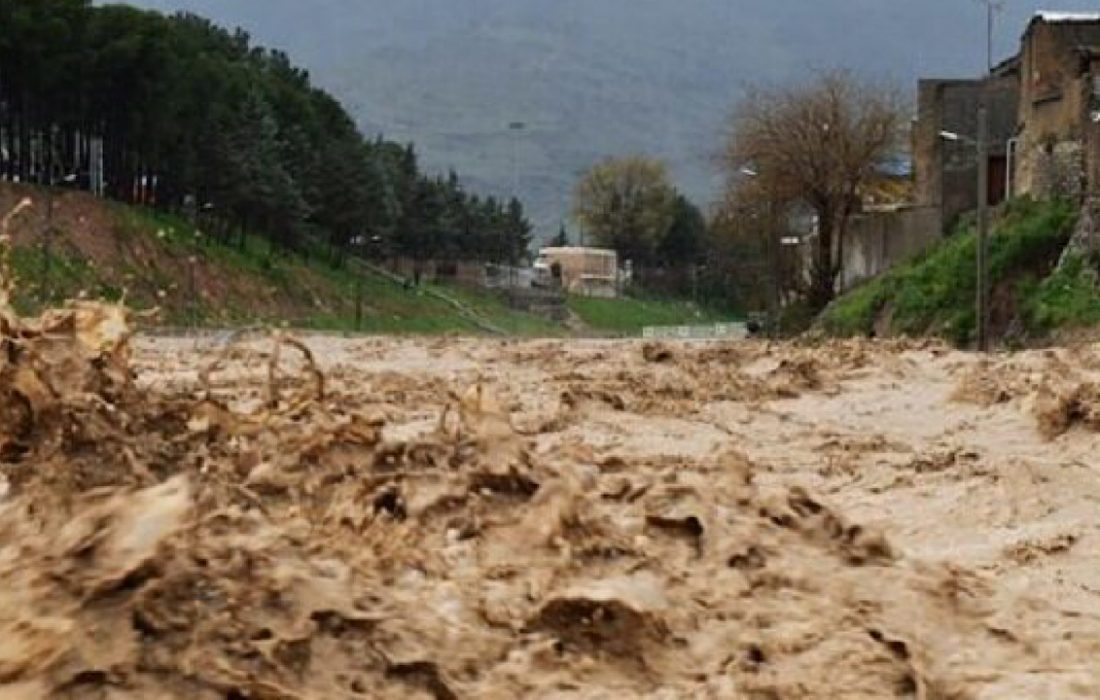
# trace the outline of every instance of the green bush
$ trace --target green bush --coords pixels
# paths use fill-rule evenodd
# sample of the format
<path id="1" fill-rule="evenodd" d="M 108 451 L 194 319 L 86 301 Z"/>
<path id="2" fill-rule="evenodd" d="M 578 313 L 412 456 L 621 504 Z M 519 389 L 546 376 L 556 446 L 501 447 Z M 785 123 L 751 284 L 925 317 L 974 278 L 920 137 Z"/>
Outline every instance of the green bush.
<path id="1" fill-rule="evenodd" d="M 1021 295 L 1025 301 L 1023 306 L 1024 318 L 1029 330 L 1035 333 L 1046 333 L 1056 328 L 1084 326 L 1100 322 L 1100 289 L 1096 268 L 1080 256 L 1070 256 L 1062 266 L 1040 284 L 1030 283 L 1022 286 Z"/>
<path id="2" fill-rule="evenodd" d="M 870 334 L 874 327 L 875 321 L 886 300 L 883 282 L 883 278 L 875 278 L 864 283 L 839 299 L 825 311 L 821 317 L 822 327 L 830 334 L 845 337 Z"/>
<path id="3" fill-rule="evenodd" d="M 970 341 L 975 330 L 976 260 L 976 233 L 971 220 L 966 219 L 956 232 L 922 255 L 853 290 L 833 303 L 821 316 L 820 325 L 828 333 L 845 336 L 870 333 L 878 317 L 888 309 L 892 333 L 911 335 L 936 334 L 962 345 Z M 1071 234 L 1076 218 L 1075 208 L 1065 202 L 1043 202 L 1021 199 L 1009 203 L 994 226 L 989 242 L 989 273 L 994 286 L 1030 279 L 1041 279 L 1051 269 Z"/>
<path id="4" fill-rule="evenodd" d="M 780 332 L 784 337 L 795 336 L 810 329 L 814 320 L 814 311 L 808 302 L 802 301 L 797 301 L 784 307 L 780 315 Z"/>

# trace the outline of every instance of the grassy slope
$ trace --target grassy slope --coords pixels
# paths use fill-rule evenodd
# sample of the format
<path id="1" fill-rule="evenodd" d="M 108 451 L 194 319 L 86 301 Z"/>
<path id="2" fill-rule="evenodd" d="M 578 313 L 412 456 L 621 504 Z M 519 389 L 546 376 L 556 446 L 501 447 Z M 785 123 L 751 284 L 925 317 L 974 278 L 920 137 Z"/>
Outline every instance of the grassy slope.
<path id="1" fill-rule="evenodd" d="M 250 275 L 283 290 L 289 296 L 306 295 L 307 308 L 298 310 L 288 319 L 261 318 L 261 320 L 288 320 L 292 325 L 321 330 L 359 331 L 373 333 L 478 333 L 478 327 L 460 315 L 447 303 L 420 289 L 409 290 L 375 274 L 361 274 L 348 267 L 335 267 L 323 261 L 274 251 L 263 238 L 247 237 L 244 247 L 214 243 L 196 246 L 188 238 L 194 235 L 189 226 L 175 218 L 157 214 L 154 219 L 160 230 L 176 231 L 177 235 L 168 237 L 171 242 L 220 261 L 225 268 Z M 486 304 L 484 308 L 474 305 L 473 310 L 492 324 L 500 314 L 499 310 Z M 237 309 L 238 320 L 250 320 L 248 310 Z M 136 212 L 139 218 L 151 219 L 154 215 L 148 212 Z M 358 293 L 361 299 L 358 314 L 355 300 Z M 247 306 L 247 300 L 239 300 Z"/>
<path id="2" fill-rule="evenodd" d="M 519 311 L 508 306 L 505 300 L 490 291 L 458 286 L 436 286 L 431 287 L 440 291 L 459 302 L 475 310 L 495 327 L 513 335 L 554 337 L 566 335 L 566 328 L 562 325 L 539 315 Z"/>
<path id="3" fill-rule="evenodd" d="M 356 289 L 362 294 L 360 331 L 383 333 L 478 333 L 478 326 L 456 312 L 451 305 L 421 290 L 410 290 L 374 274 L 359 275 L 347 268 L 336 268 L 320 260 L 274 251 L 261 237 L 247 236 L 242 246 L 217 243 L 176 217 L 93 199 L 78 193 L 57 193 L 54 204 L 54 228 L 47 265 L 42 242 L 46 207 L 40 189 L 8 187 L 0 196 L 0 205 L 28 195 L 35 199 L 34 213 L 20 218 L 11 262 L 18 280 L 16 304 L 27 313 L 73 297 L 117 299 L 125 293 L 128 304 L 138 309 L 159 308 L 163 324 L 216 326 L 267 323 L 317 329 L 356 330 Z M 509 310 L 489 295 L 471 294 L 471 308 L 488 322 L 509 331 L 526 334 L 549 333 L 555 326 L 534 316 Z M 94 222 L 82 227 L 77 222 Z"/>
<path id="4" fill-rule="evenodd" d="M 1078 256 L 1071 256 L 1066 264 L 1039 284 L 1025 287 L 1026 303 L 1024 308 L 1030 327 L 1039 332 L 1046 333 L 1061 329 L 1073 329 L 1100 323 L 1100 281 L 1095 260 L 1092 264 Z"/>
<path id="5" fill-rule="evenodd" d="M 0 186 L 0 210 L 6 211 L 21 196 L 35 198 L 33 214 L 20 217 L 12 261 L 18 280 L 16 305 L 29 312 L 79 296 L 116 300 L 125 294 L 128 303 L 136 309 L 160 308 L 160 320 L 167 325 L 225 326 L 269 323 L 316 329 L 356 331 L 356 289 L 362 292 L 360 331 L 378 333 L 482 333 L 480 327 L 428 291 L 441 292 L 472 310 L 481 320 L 510 334 L 529 336 L 564 336 L 567 327 L 536 315 L 511 309 L 498 297 L 486 291 L 438 285 L 412 291 L 376 274 L 357 275 L 350 269 L 332 267 L 322 261 L 272 250 L 263 238 L 248 236 L 241 245 L 216 242 L 176 217 L 95 199 L 80 193 L 55 193 L 48 265 L 42 243 L 46 226 L 44 191 L 26 186 Z M 638 333 L 643 326 L 718 320 L 713 314 L 699 314 L 693 305 L 676 302 L 572 299 L 570 306 L 594 332 Z"/>
<path id="6" fill-rule="evenodd" d="M 580 297 L 570 297 L 569 304 L 571 311 L 588 327 L 605 332 L 619 334 L 638 334 L 646 326 L 696 324 L 736 320 L 733 315 L 699 307 L 689 302 L 649 300 L 631 298 L 607 299 Z"/>
<path id="7" fill-rule="evenodd" d="M 1100 316 L 1100 304 L 1095 285 L 1080 265 L 1053 272 L 1053 268 L 1072 231 L 1077 215 L 1068 203 L 1020 201 L 1011 203 L 1002 219 L 995 225 L 990 242 L 990 273 L 993 286 L 992 302 L 995 322 L 998 316 L 1015 315 L 1033 335 L 1045 333 L 1055 327 L 1095 322 Z M 835 335 L 869 334 L 877 324 L 887 320 L 891 334 L 940 335 L 962 346 L 971 340 L 975 325 L 976 254 L 974 226 L 966 226 L 930 251 L 847 293 L 827 309 L 818 321 L 823 329 Z"/>
<path id="8" fill-rule="evenodd" d="M 162 321 L 170 325 L 229 325 L 259 323 L 281 323 L 308 328 L 354 330 L 356 277 L 349 271 L 332 268 L 294 256 L 272 255 L 263 240 L 250 237 L 242 248 L 195 241 L 191 228 L 170 219 L 129 211 L 123 214 L 136 228 L 132 235 L 153 237 L 158 230 L 164 233 L 158 244 L 163 255 L 183 260 L 195 255 L 200 271 L 193 296 L 186 269 L 165 269 L 161 262 L 142 269 L 138 262 L 121 259 L 109 268 L 93 263 L 80 252 L 63 245 L 51 252 L 49 267 L 44 265 L 45 255 L 40 247 L 16 246 L 12 263 L 20 283 L 17 303 L 28 311 L 75 296 L 116 299 L 125 292 L 128 302 L 137 309 L 160 307 Z M 366 276 L 359 282 L 363 297 L 362 331 L 372 332 L 468 332 L 477 328 L 457 315 L 446 304 L 425 295 L 400 289 L 397 285 L 375 276 Z M 213 277 L 233 278 L 227 288 L 211 289 L 205 280 Z"/>

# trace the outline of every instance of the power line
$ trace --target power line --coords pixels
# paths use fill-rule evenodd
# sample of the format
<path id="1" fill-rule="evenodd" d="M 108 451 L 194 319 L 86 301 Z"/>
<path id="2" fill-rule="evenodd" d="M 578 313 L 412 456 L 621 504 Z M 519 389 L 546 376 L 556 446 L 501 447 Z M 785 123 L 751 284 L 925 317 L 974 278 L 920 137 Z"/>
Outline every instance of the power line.
<path id="1" fill-rule="evenodd" d="M 989 161 L 988 150 L 989 110 L 988 89 L 993 70 L 993 46 L 996 14 L 1004 9 L 1005 0 L 976 0 L 987 8 L 987 36 L 988 60 L 986 80 L 982 86 L 978 117 L 977 155 L 978 159 L 978 230 L 976 238 L 977 269 L 976 274 L 976 344 L 979 352 L 989 352 L 989 278 L 988 255 L 989 220 L 988 203 Z"/>
<path id="2" fill-rule="evenodd" d="M 1005 0 L 975 0 L 987 9 L 987 71 L 991 74 L 994 66 L 994 44 L 995 22 L 996 15 L 1004 10 Z"/>

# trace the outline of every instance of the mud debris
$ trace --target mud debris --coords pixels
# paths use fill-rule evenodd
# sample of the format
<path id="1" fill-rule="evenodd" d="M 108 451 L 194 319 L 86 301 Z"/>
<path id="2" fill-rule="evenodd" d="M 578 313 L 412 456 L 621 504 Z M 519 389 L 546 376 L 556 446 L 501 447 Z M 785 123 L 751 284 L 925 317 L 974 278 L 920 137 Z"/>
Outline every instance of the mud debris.
<path id="1" fill-rule="evenodd" d="M 1100 376 L 1097 372 L 1097 360 L 1093 355 L 1078 348 L 1071 351 L 1046 351 L 1028 356 L 1010 357 L 993 361 L 984 360 L 963 371 L 950 398 L 956 402 L 975 405 L 985 409 L 1007 404 L 1015 404 L 1034 417 L 1035 427 L 1046 440 L 1054 440 L 1077 426 L 1091 432 L 1100 432 Z"/>

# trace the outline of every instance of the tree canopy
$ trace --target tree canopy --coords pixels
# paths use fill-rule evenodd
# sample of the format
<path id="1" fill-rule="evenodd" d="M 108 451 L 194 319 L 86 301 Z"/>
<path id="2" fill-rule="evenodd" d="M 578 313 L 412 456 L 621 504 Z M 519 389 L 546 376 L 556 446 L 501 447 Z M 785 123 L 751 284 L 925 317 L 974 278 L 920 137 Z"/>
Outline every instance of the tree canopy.
<path id="1" fill-rule="evenodd" d="M 884 161 L 898 152 L 906 115 L 895 92 L 887 87 L 859 80 L 843 72 L 818 75 L 804 83 L 787 86 L 755 88 L 741 101 L 733 117 L 731 134 L 724 153 L 731 187 L 766 208 L 782 207 L 801 202 L 815 209 L 819 232 L 814 242 L 809 299 L 813 307 L 821 308 L 833 298 L 843 256 L 847 225 L 860 206 L 863 191 Z"/>
<path id="2" fill-rule="evenodd" d="M 577 184 L 574 197 L 574 216 L 598 244 L 618 251 L 623 258 L 631 260 L 639 266 L 653 263 L 659 245 L 671 226 L 675 215 L 676 191 L 670 183 L 665 166 L 661 161 L 645 156 L 635 155 L 619 158 L 610 158 L 596 164 L 585 173 Z"/>
<path id="3" fill-rule="evenodd" d="M 0 4 L 0 179 L 47 184 L 70 182 L 86 187 L 92 184 L 101 152 L 104 194 L 123 201 L 176 209 L 191 203 L 219 222 L 222 235 L 248 230 L 270 236 L 279 246 L 294 249 L 325 242 L 339 256 L 366 242 L 393 253 L 422 258 L 442 255 L 509 261 L 523 255 L 531 232 L 520 203 L 480 198 L 463 190 L 457 176 L 433 177 L 421 172 L 414 148 L 379 139 L 364 139 L 350 116 L 334 98 L 313 85 L 307 72 L 293 65 L 285 53 L 254 46 L 244 30 L 229 31 L 193 14 L 166 15 L 119 5 L 92 7 L 89 0 L 3 0 Z"/>

